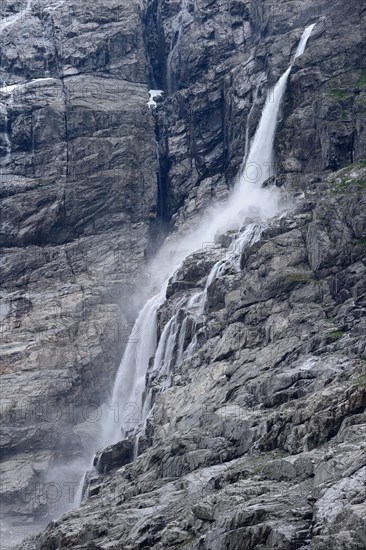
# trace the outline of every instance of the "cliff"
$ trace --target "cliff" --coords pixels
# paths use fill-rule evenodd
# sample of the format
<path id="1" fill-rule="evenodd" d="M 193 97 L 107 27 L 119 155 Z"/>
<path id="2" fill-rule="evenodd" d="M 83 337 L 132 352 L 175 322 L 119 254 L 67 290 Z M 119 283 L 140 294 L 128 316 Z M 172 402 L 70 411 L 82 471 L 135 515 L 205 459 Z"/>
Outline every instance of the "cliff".
<path id="1" fill-rule="evenodd" d="M 2 489 L 5 532 L 29 533 L 68 507 L 70 489 L 88 464 L 83 461 L 95 443 L 98 423 L 92 420 L 109 393 L 139 305 L 130 301 L 146 261 L 160 245 L 165 235 L 189 228 L 208 205 L 227 197 L 255 132 L 268 91 L 289 65 L 305 25 L 317 23 L 304 54 L 293 63 L 275 141 L 275 183 L 293 203 L 287 214 L 265 223 L 259 239 L 240 251 L 239 270 L 229 267 L 208 287 L 205 313 L 188 319 L 184 351 L 196 336 L 196 350 L 175 368 L 168 389 L 164 377 L 148 380 L 155 407 L 133 463 L 129 447 L 120 443 L 101 452 L 98 473 L 92 476 L 85 503 L 18 548 L 197 548 L 361 549 L 365 547 L 365 399 L 365 279 L 366 83 L 365 6 L 363 2 L 238 0 L 234 2 L 188 1 L 41 2 L 7 1 L 0 30 L 2 87 L 0 125 L 2 164 L 1 180 L 2 312 L 1 378 L 5 401 L 2 411 Z M 232 237 L 230 232 L 214 243 L 202 243 L 202 251 L 188 257 L 168 287 L 167 298 L 158 313 L 158 335 L 183 302 L 207 285 L 207 276 L 216 261 L 227 256 Z M 155 109 L 147 107 L 150 88 L 165 90 Z M 24 531 L 16 524 L 30 522 Z"/>

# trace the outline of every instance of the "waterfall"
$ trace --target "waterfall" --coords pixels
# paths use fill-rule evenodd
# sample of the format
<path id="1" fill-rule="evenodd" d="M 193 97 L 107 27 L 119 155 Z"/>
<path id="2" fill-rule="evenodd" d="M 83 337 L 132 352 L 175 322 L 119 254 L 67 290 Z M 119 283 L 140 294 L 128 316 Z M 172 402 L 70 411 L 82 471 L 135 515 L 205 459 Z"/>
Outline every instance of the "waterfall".
<path id="1" fill-rule="evenodd" d="M 104 444 L 114 443 L 123 438 L 129 430 L 133 429 L 141 420 L 141 398 L 145 388 L 145 379 L 148 364 L 156 349 L 157 316 L 158 309 L 165 299 L 166 286 L 164 286 L 160 293 L 148 300 L 146 304 L 142 309 L 134 325 L 133 333 L 137 334 L 138 342 L 132 341 L 128 342 L 115 382 L 111 403 L 113 407 L 113 423 L 108 425 L 104 435 Z M 117 430 L 114 422 L 117 418 Z"/>
<path id="2" fill-rule="evenodd" d="M 306 28 L 302 35 L 301 39 L 297 48 L 294 58 L 294 60 L 299 57 L 304 53 L 307 43 L 310 37 L 312 32 L 316 25 L 316 23 L 314 23 Z"/>
<path id="3" fill-rule="evenodd" d="M 259 83 L 253 95 L 252 100 L 252 104 L 247 116 L 246 125 L 245 144 L 245 148 L 243 164 L 244 164 L 244 166 L 248 156 L 250 145 L 249 135 L 250 131 L 250 123 L 253 111 L 256 105 L 260 83 Z"/>
<path id="4" fill-rule="evenodd" d="M 9 128 L 8 111 L 7 106 L 5 106 L 1 105 L 3 117 L 4 122 L 3 125 L 2 140 L 5 144 L 5 149 L 6 151 L 5 158 L 2 162 L 2 167 L 9 164 L 11 159 L 11 141 L 9 135 L 8 126 Z"/>
<path id="5" fill-rule="evenodd" d="M 206 282 L 204 290 L 197 293 L 187 299 L 185 305 L 181 304 L 181 310 L 174 314 L 165 326 L 163 331 L 156 352 L 152 372 L 157 372 L 167 379 L 163 385 L 163 388 L 169 385 L 173 368 L 179 366 L 185 358 L 190 357 L 194 352 L 197 342 L 197 322 L 194 322 L 192 331 L 194 334 L 192 340 L 185 351 L 184 347 L 186 336 L 187 322 L 188 318 L 200 319 L 204 316 L 207 303 L 207 295 L 209 287 L 219 278 L 228 272 L 239 272 L 241 255 L 245 247 L 250 245 L 259 240 L 263 226 L 255 223 L 247 226 L 243 231 L 239 231 L 237 235 L 233 240 L 224 258 L 216 262 L 209 273 Z M 143 410 L 142 423 L 145 422 L 150 410 L 145 406 Z M 178 319 L 183 315 L 183 320 Z M 149 401 L 151 404 L 151 397 Z"/>
<path id="6" fill-rule="evenodd" d="M 114 412 L 103 421 L 102 445 L 115 443 L 133 430 L 137 442 L 142 433 L 147 419 L 150 414 L 153 401 L 151 390 L 147 387 L 146 380 L 159 378 L 163 379 L 162 390 L 169 385 L 172 369 L 194 353 L 198 341 L 196 327 L 192 327 L 195 334 L 185 350 L 187 321 L 190 316 L 197 319 L 205 314 L 208 287 L 229 270 L 239 271 L 241 254 L 244 248 L 258 240 L 267 220 L 279 212 L 279 197 L 276 190 L 263 188 L 262 184 L 273 174 L 273 144 L 281 103 L 292 66 L 291 64 L 268 94 L 256 132 L 246 160 L 241 169 L 228 200 L 207 210 L 198 225 L 186 235 L 169 237 L 149 267 L 152 278 L 152 288 L 161 288 L 146 303 L 138 315 L 133 331 L 139 335 L 138 341 L 128 343 L 116 376 L 110 408 Z M 164 302 L 169 281 L 189 255 L 201 249 L 204 243 L 214 242 L 216 236 L 229 230 L 236 230 L 236 235 L 228 249 L 226 257 L 215 263 L 207 277 L 205 289 L 185 299 L 167 322 L 157 342 L 157 317 L 159 308 Z M 302 54 L 314 25 L 305 29 L 294 58 Z"/>
<path id="7" fill-rule="evenodd" d="M 183 33 L 184 26 L 190 22 L 193 18 L 189 12 L 188 8 L 188 4 L 189 0 L 182 0 L 180 11 L 174 20 L 173 24 L 171 41 L 170 46 L 170 51 L 168 55 L 167 62 L 167 72 L 166 70 L 167 88 L 168 94 L 173 94 L 175 87 L 175 77 L 173 64 L 173 60 L 174 56 L 182 37 Z"/>
<path id="8" fill-rule="evenodd" d="M 212 242 L 216 234 L 236 226 L 240 228 L 242 222 L 254 213 L 264 220 L 276 212 L 278 199 L 273 192 L 260 186 L 271 174 L 273 167 L 273 144 L 280 106 L 292 66 L 291 65 L 280 78 L 273 90 L 269 94 L 245 164 L 231 196 L 225 205 L 221 205 L 208 214 L 209 223 L 205 220 L 196 231 L 181 239 L 169 241 L 158 255 L 155 264 L 165 275 L 162 290 L 147 302 L 137 318 L 135 332 L 139 331 L 140 336 L 137 344 L 129 343 L 124 354 L 116 379 L 112 399 L 113 404 L 117 403 L 120 408 L 131 402 L 136 403 L 140 412 L 142 396 L 145 388 L 145 379 L 150 359 L 155 355 L 153 370 L 167 375 L 173 359 L 174 344 L 179 336 L 181 343 L 184 337 L 178 333 L 177 312 L 166 324 L 156 349 L 156 328 L 157 310 L 163 303 L 168 282 L 186 257 L 200 248 L 203 242 Z M 251 225 L 238 235 L 229 248 L 227 258 L 216 263 L 208 276 L 205 290 L 191 298 L 185 309 L 190 312 L 199 305 L 201 311 L 205 301 L 204 297 L 208 287 L 221 275 L 226 267 L 235 265 L 244 245 L 259 239 L 261 231 L 260 225 Z M 314 25 L 305 29 L 294 58 L 302 54 Z M 127 428 L 123 419 L 118 427 L 125 434 Z M 112 441 L 118 440 L 118 433 L 114 430 Z M 255 178 L 249 173 L 253 167 L 256 171 Z M 180 349 L 177 357 L 182 357 L 183 353 Z M 269 168 L 268 174 L 264 168 Z"/>
<path id="9" fill-rule="evenodd" d="M 6 171 L 4 174 L 4 169 L 10 164 L 11 160 L 11 139 L 9 133 L 9 117 L 8 113 L 13 103 L 13 87 L 9 87 L 10 89 L 5 92 L 6 95 L 9 95 L 9 99 L 5 102 L 0 102 L 0 108 L 2 113 L 3 119 L 3 133 L 1 131 L 2 141 L 5 145 L 5 158 L 1 162 L 0 181 L 5 183 L 6 177 Z M 0 95 L 4 95 L 4 91 L 4 89 L 0 90 Z"/>

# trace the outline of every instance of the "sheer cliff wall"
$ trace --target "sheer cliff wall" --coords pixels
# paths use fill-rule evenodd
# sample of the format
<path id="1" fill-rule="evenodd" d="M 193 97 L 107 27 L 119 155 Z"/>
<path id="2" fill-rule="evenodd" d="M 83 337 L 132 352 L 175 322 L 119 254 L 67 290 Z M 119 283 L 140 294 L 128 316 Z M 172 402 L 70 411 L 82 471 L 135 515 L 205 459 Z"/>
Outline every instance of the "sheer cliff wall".
<path id="1" fill-rule="evenodd" d="M 26 2 L 9 1 L 2 8 L 0 76 L 2 80 L 0 126 L 2 163 L 1 186 L 2 343 L 1 378 L 4 401 L 2 423 L 2 464 L 5 514 L 46 518 L 50 502 L 34 493 L 55 465 L 78 458 L 89 443 L 95 413 L 108 394 L 123 350 L 129 338 L 134 308 L 129 299 L 146 260 L 168 230 L 188 226 L 206 205 L 227 195 L 256 128 L 267 91 L 289 64 L 305 25 L 318 22 L 305 53 L 293 66 L 276 140 L 277 183 L 290 193 L 305 194 L 312 210 L 319 201 L 329 202 L 327 174 L 366 157 L 365 7 L 364 2 L 267 1 L 187 2 L 183 17 L 181 2 L 161 1 L 34 2 L 26 10 Z M 338 228 L 333 227 L 333 213 L 320 211 L 309 231 L 310 245 L 305 249 L 311 260 L 311 270 L 328 269 L 321 276 L 335 275 L 337 302 L 353 297 L 353 288 L 362 278 L 362 244 L 365 220 L 353 202 L 342 207 Z M 149 88 L 164 89 L 163 99 L 154 110 L 147 107 Z M 346 260 L 323 250 L 344 245 L 348 252 L 355 238 L 359 243 Z M 223 304 L 230 287 L 220 291 L 218 303 Z M 23 14 L 12 23 L 14 12 Z M 337 195 L 331 204 L 338 209 Z"/>

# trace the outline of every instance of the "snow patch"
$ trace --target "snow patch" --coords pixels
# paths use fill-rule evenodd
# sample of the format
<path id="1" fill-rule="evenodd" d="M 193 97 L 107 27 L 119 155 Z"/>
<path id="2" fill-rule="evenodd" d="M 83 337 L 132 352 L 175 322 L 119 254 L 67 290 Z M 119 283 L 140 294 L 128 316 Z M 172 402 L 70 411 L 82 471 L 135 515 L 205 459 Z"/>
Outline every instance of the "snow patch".
<path id="1" fill-rule="evenodd" d="M 149 100 L 147 103 L 148 107 L 151 108 L 156 108 L 157 106 L 157 104 L 155 100 L 157 98 L 161 98 L 163 93 L 164 93 L 163 90 L 157 90 L 151 89 L 153 90 L 149 90 Z"/>
<path id="2" fill-rule="evenodd" d="M 49 77 L 45 77 L 47 78 L 40 78 L 36 79 L 26 82 L 6 86 L 2 86 L 0 89 L 0 95 L 8 95 L 13 94 L 14 90 L 19 89 L 25 87 L 31 87 L 33 84 L 38 83 L 45 83 L 49 82 L 50 83 L 55 81 L 57 79 Z"/>

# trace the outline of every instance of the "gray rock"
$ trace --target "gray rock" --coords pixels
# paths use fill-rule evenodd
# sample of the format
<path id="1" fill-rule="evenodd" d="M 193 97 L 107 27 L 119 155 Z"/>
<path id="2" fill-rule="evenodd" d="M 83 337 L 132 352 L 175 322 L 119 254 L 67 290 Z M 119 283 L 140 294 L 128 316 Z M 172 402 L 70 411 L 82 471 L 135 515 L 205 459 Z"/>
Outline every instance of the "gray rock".
<path id="1" fill-rule="evenodd" d="M 243 252 L 240 272 L 227 272 L 208 289 L 208 307 L 202 319 L 189 319 L 186 345 L 197 329 L 197 348 L 174 372 L 171 386 L 163 393 L 162 380 L 154 379 L 154 411 L 134 462 L 130 462 L 130 446 L 125 441 L 100 452 L 100 471 L 90 475 L 89 499 L 20 548 L 163 548 L 180 545 L 191 549 L 262 548 L 336 550 L 365 547 L 363 478 L 365 386 L 365 166 L 354 162 L 366 157 L 363 3 L 302 0 L 272 3 L 249 0 L 231 2 L 189 1 L 182 35 L 177 34 L 178 1 L 65 3 L 40 0 L 1 33 L 1 77 L 5 85 L 20 85 L 12 91 L 0 89 L 0 154 L 3 158 L 0 233 L 2 278 L 1 327 L 2 388 L 5 398 L 2 412 L 2 463 L 4 512 L 10 521 L 29 521 L 29 533 L 66 508 L 46 493 L 51 479 L 69 491 L 88 464 L 81 461 L 97 444 L 98 424 L 93 418 L 108 396 L 138 306 L 129 300 L 145 262 L 163 236 L 163 228 L 182 230 L 190 226 L 206 206 L 226 197 L 257 125 L 267 91 L 289 65 L 305 25 L 318 22 L 305 53 L 293 66 L 276 139 L 278 174 L 272 180 L 295 202 L 297 210 L 268 225 L 260 241 Z M 167 300 L 159 312 L 159 335 L 169 317 L 193 291 L 203 288 L 210 267 L 230 244 L 230 233 L 215 243 L 203 243 L 202 252 L 188 259 L 169 286 Z M 148 88 L 162 88 L 166 92 L 154 111 L 147 108 Z M 25 0 L 11 0 L 0 8 L 5 18 L 25 7 Z"/>

